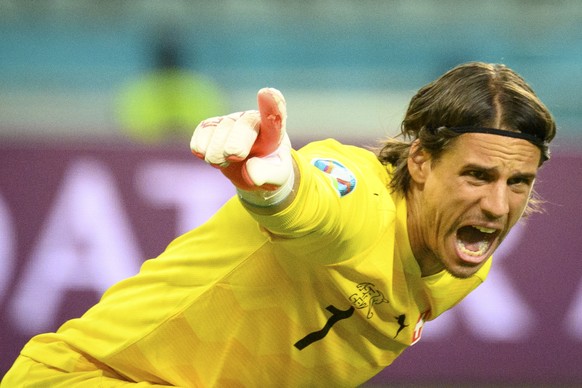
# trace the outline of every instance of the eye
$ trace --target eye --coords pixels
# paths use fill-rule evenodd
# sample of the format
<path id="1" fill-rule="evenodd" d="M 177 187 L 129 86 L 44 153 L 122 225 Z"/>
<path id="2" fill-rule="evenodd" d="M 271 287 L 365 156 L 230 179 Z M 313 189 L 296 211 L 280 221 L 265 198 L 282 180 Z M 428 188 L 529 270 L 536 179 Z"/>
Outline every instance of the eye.
<path id="1" fill-rule="evenodd" d="M 486 173 L 482 171 L 470 171 L 469 174 L 472 177 L 476 179 L 483 180 L 485 180 L 486 176 Z"/>
<path id="2" fill-rule="evenodd" d="M 464 175 L 470 178 L 470 180 L 478 182 L 486 182 L 490 180 L 490 176 L 489 175 L 486 171 L 480 170 L 468 170 L 462 175 Z"/>
<path id="3" fill-rule="evenodd" d="M 507 183 L 511 186 L 527 186 L 527 187 L 531 186 L 533 182 L 533 178 L 525 177 L 517 176 L 519 177 L 514 177 L 509 179 Z"/>

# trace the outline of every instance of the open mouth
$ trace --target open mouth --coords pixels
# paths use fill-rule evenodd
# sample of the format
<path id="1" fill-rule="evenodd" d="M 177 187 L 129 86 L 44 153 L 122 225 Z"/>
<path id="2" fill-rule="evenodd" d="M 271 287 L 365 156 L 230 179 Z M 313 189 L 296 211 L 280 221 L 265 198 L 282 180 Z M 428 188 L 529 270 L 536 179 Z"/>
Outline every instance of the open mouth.
<path id="1" fill-rule="evenodd" d="M 477 264 L 481 262 L 489 256 L 493 246 L 499 234 L 500 230 L 481 226 L 469 225 L 461 227 L 457 230 L 456 239 L 456 249 L 462 260 L 471 263 Z"/>

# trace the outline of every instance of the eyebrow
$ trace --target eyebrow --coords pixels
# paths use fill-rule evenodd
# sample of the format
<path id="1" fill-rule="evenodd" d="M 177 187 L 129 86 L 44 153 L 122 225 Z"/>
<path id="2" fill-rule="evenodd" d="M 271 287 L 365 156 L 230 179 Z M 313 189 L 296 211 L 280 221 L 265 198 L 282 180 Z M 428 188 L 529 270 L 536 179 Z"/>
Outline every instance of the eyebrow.
<path id="1" fill-rule="evenodd" d="M 462 166 L 461 170 L 477 170 L 489 173 L 490 174 L 497 173 L 497 167 L 488 167 L 475 163 L 470 163 Z M 516 172 L 509 177 L 513 178 L 517 178 L 516 177 L 524 179 L 533 180 L 537 177 L 537 173 L 522 172 Z"/>

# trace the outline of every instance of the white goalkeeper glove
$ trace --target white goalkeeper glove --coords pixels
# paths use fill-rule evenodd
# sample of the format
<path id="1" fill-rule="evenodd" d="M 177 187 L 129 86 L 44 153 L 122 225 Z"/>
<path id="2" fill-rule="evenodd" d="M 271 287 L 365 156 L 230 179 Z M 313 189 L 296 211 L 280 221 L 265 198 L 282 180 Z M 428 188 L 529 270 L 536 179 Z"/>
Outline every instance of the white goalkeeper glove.
<path id="1" fill-rule="evenodd" d="M 195 130 L 190 145 L 193 154 L 215 167 L 219 168 L 226 177 L 231 180 L 244 200 L 258 206 L 272 206 L 285 199 L 292 189 L 294 180 L 290 141 L 286 133 L 286 105 L 283 95 L 276 89 L 264 88 L 257 93 L 259 111 L 246 111 L 208 119 L 201 122 Z"/>

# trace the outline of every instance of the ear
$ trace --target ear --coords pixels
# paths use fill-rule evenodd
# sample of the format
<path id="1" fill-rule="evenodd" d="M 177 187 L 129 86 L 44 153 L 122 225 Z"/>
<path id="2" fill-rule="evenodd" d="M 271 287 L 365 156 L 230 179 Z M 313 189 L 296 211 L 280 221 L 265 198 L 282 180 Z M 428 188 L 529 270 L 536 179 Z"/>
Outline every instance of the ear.
<path id="1" fill-rule="evenodd" d="M 417 138 L 411 145 L 407 162 L 408 168 L 413 182 L 421 185 L 425 183 L 431 168 L 431 162 L 430 155 L 425 150 L 421 148 L 419 140 Z"/>

